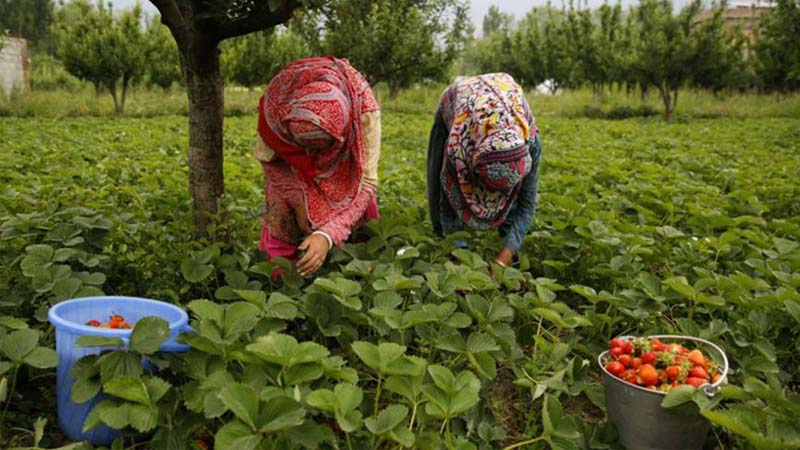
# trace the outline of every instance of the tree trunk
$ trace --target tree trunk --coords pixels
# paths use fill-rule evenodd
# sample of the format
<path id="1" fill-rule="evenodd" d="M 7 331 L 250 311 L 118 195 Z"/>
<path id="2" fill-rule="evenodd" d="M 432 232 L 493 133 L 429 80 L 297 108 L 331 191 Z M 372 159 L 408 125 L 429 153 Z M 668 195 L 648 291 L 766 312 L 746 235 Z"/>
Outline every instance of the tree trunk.
<path id="1" fill-rule="evenodd" d="M 389 98 L 393 100 L 396 99 L 401 89 L 398 85 L 392 83 L 388 83 L 389 89 Z"/>
<path id="2" fill-rule="evenodd" d="M 673 106 L 672 103 L 671 94 L 668 88 L 663 87 L 659 86 L 659 91 L 661 95 L 664 106 L 664 114 L 665 120 L 670 121 L 672 116 L 672 110 Z"/>
<path id="3" fill-rule="evenodd" d="M 116 81 L 115 81 L 110 84 L 109 85 L 109 90 L 112 96 L 114 103 L 115 114 L 120 115 L 122 114 L 122 110 L 120 104 L 119 99 L 117 95 L 117 90 Z"/>
<path id="4" fill-rule="evenodd" d="M 128 88 L 129 87 L 130 79 L 127 75 L 123 77 L 122 88 L 120 106 L 119 114 L 122 115 L 125 107 Z"/>
<path id="5" fill-rule="evenodd" d="M 677 108 L 678 100 L 678 89 L 675 89 L 673 93 L 673 97 L 671 106 L 673 110 L 673 111 Z"/>
<path id="6" fill-rule="evenodd" d="M 209 225 L 213 224 L 218 217 L 218 202 L 224 191 L 223 162 L 223 117 L 224 113 L 223 84 L 221 77 L 218 44 L 214 38 L 193 38 L 193 45 L 183 53 L 182 62 L 189 104 L 189 188 L 193 203 L 193 219 L 195 236 L 209 237 Z"/>

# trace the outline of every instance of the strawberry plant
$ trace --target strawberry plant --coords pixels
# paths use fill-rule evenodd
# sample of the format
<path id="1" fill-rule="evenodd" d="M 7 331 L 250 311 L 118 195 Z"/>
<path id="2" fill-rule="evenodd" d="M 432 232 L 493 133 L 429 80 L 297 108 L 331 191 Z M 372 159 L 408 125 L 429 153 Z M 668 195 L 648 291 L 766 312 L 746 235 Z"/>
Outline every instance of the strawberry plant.
<path id="1" fill-rule="evenodd" d="M 66 443 L 56 428 L 51 352 L 54 338 L 44 322 L 47 308 L 65 298 L 106 293 L 144 296 L 184 305 L 194 329 L 180 338 L 192 349 L 178 354 L 159 352 L 165 326 L 155 318 L 136 322 L 130 342 L 86 339 L 82 344 L 106 349 L 74 366 L 73 401 L 105 395 L 84 426 L 105 424 L 125 432 L 115 448 L 145 444 L 152 449 L 263 449 L 342 448 L 363 449 L 617 448 L 617 436 L 604 415 L 605 404 L 594 361 L 614 335 L 691 334 L 720 344 L 731 361 L 730 383 L 710 404 L 679 387 L 670 391 L 668 406 L 693 402 L 716 427 L 705 448 L 797 449 L 797 347 L 800 342 L 800 188 L 791 177 L 799 166 L 797 118 L 698 119 L 686 124 L 639 118 L 617 121 L 548 117 L 540 122 L 545 148 L 538 213 L 516 262 L 506 269 L 489 263 L 500 243 L 494 233 L 460 232 L 441 239 L 432 234 L 426 206 L 424 170 L 429 114 L 386 110 L 383 121 L 380 198 L 381 220 L 368 223 L 357 240 L 331 252 L 324 270 L 314 279 L 300 277 L 288 260 L 265 261 L 255 250 L 260 228 L 263 176 L 249 154 L 254 128 L 253 116 L 226 120 L 226 225 L 213 233 L 227 238 L 217 243 L 192 238 L 185 170 L 183 117 L 120 120 L 0 118 L 0 170 L 0 351 L 0 389 L 7 397 L 2 447 L 53 447 Z M 620 365 L 662 367 L 667 363 L 640 348 L 623 354 Z M 48 419 L 30 431 L 32 418 Z M 275 267 L 286 271 L 273 280 Z"/>

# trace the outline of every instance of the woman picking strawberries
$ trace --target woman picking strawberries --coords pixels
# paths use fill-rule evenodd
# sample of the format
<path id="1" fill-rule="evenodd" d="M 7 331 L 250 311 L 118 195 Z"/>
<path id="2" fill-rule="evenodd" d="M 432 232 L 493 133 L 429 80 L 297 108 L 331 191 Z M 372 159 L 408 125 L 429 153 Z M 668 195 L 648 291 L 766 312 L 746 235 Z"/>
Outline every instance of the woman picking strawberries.
<path id="1" fill-rule="evenodd" d="M 267 253 L 267 258 L 282 257 L 296 259 L 298 250 L 306 252 L 296 261 L 300 275 L 310 275 L 319 270 L 332 246 L 342 244 L 356 227 L 378 217 L 377 198 L 377 171 L 380 149 L 380 110 L 367 81 L 346 60 L 327 57 L 302 59 L 289 64 L 273 78 L 259 104 L 258 139 L 253 155 L 261 162 L 266 181 L 266 205 L 259 248 Z"/>

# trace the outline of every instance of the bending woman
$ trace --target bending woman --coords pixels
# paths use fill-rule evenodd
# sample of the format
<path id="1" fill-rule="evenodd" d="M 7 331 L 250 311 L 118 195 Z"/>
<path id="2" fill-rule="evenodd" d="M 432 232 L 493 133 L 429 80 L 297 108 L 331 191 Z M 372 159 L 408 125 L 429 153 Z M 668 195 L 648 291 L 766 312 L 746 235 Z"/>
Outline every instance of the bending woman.
<path id="1" fill-rule="evenodd" d="M 508 74 L 496 73 L 470 77 L 460 77 L 442 93 L 430 137 L 427 164 L 428 201 L 434 231 L 442 236 L 467 228 L 478 230 L 498 228 L 503 244 L 494 261 L 503 266 L 511 265 L 514 254 L 521 246 L 532 220 L 537 205 L 538 172 L 541 155 L 541 145 L 537 128 L 522 90 Z"/>
<path id="2" fill-rule="evenodd" d="M 331 247 L 347 240 L 352 230 L 368 220 L 378 218 L 377 197 L 377 171 L 380 148 L 380 110 L 367 81 L 346 60 L 327 57 L 302 59 L 289 64 L 272 79 L 259 103 L 258 140 L 253 155 L 261 162 L 266 181 L 265 209 L 260 249 L 268 254 L 266 258 L 283 257 L 296 260 L 299 273 L 304 276 L 316 272 L 322 265 Z M 300 258 L 297 250 L 306 252 Z"/>

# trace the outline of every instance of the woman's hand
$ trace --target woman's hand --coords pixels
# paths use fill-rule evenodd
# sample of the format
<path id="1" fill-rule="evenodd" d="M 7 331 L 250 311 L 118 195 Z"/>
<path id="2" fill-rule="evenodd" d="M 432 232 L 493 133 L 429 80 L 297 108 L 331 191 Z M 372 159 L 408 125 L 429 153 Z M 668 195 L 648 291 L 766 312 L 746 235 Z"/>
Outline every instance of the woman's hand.
<path id="1" fill-rule="evenodd" d="M 311 275 L 320 269 L 326 258 L 329 248 L 328 241 L 325 236 L 318 234 L 312 234 L 305 239 L 298 247 L 301 251 L 306 251 L 303 256 L 297 263 L 298 273 L 303 276 Z"/>
<path id="2" fill-rule="evenodd" d="M 512 250 L 506 247 L 504 247 L 498 254 L 494 259 L 494 262 L 498 264 L 503 267 L 510 267 L 512 263 L 514 254 Z"/>

